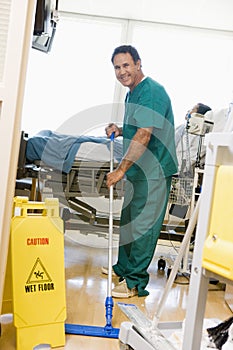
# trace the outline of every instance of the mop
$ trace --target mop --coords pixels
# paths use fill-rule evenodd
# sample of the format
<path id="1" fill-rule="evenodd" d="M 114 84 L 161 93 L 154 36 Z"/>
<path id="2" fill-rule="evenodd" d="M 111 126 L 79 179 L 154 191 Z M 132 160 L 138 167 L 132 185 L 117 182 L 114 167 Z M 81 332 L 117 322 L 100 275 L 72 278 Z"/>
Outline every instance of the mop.
<path id="1" fill-rule="evenodd" d="M 114 305 L 112 295 L 112 247 L 113 225 L 113 186 L 110 186 L 109 201 L 109 227 L 108 250 L 108 271 L 107 292 L 107 296 L 105 302 L 105 309 L 106 323 L 105 327 L 93 326 L 83 325 L 69 324 L 65 324 L 65 333 L 68 334 L 82 335 L 99 337 L 112 338 L 118 338 L 119 334 L 119 328 L 112 328 L 112 311 Z M 110 141 L 110 172 L 114 171 L 113 170 L 113 163 L 114 157 L 113 153 L 114 133 L 111 134 Z"/>

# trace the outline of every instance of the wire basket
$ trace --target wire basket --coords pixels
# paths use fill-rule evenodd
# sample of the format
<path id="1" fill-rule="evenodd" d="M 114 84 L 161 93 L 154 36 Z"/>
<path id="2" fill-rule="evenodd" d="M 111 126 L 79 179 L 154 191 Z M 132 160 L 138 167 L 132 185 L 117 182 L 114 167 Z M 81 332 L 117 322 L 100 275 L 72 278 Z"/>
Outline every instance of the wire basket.
<path id="1" fill-rule="evenodd" d="M 187 177 L 172 177 L 171 189 L 170 191 L 169 198 L 169 202 L 173 204 L 177 204 L 182 206 L 191 204 L 190 203 L 192 198 L 193 188 L 193 184 L 194 182 L 193 178 Z"/>

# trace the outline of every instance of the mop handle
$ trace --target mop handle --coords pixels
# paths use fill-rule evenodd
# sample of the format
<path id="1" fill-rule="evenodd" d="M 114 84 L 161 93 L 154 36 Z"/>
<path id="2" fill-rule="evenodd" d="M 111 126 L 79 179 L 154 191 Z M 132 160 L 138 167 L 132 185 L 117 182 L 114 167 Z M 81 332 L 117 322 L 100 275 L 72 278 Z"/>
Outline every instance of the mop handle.
<path id="1" fill-rule="evenodd" d="M 108 249 L 108 290 L 107 294 L 110 298 L 112 295 L 112 245 L 113 225 L 113 186 L 110 186 L 109 201 L 109 230 Z M 110 172 L 114 171 L 113 170 L 113 148 L 115 133 L 113 132 L 110 137 Z"/>

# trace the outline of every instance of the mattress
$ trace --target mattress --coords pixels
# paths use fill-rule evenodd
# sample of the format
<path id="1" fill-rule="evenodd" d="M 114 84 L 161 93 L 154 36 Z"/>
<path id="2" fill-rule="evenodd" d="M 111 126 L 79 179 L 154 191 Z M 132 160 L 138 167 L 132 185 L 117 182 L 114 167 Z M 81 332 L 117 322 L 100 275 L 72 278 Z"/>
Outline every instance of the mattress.
<path id="1" fill-rule="evenodd" d="M 88 161 L 92 161 L 101 162 L 105 163 L 110 161 L 110 151 L 109 142 L 103 143 L 84 142 L 80 146 L 75 156 L 75 160 Z M 123 152 L 122 149 L 122 138 L 114 140 L 113 148 L 114 152 L 113 151 L 114 157 L 114 163 L 118 163 L 121 160 Z"/>

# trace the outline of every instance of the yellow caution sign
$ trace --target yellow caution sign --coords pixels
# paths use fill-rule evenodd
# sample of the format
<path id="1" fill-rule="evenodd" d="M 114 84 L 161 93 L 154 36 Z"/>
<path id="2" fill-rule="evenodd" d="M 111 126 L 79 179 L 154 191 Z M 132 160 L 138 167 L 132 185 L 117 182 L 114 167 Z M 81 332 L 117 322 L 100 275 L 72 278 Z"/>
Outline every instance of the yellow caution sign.
<path id="1" fill-rule="evenodd" d="M 204 268 L 226 278 L 233 280 L 233 208 L 232 204 L 233 192 L 233 166 L 221 165 L 217 171 L 212 204 L 212 208 L 210 217 L 209 230 L 208 236 L 205 242 L 203 252 L 203 260 L 202 264 Z"/>
<path id="2" fill-rule="evenodd" d="M 11 251 L 13 308 L 14 324 L 17 330 L 17 350 L 30 350 L 37 345 L 42 344 L 50 344 L 51 347 L 64 346 L 65 342 L 65 335 L 64 324 L 66 316 L 65 281 L 64 258 L 64 245 L 63 222 L 59 215 L 59 204 L 57 199 L 46 199 L 45 202 L 29 202 L 27 197 L 16 197 L 14 201 L 12 221 L 11 224 Z"/>

